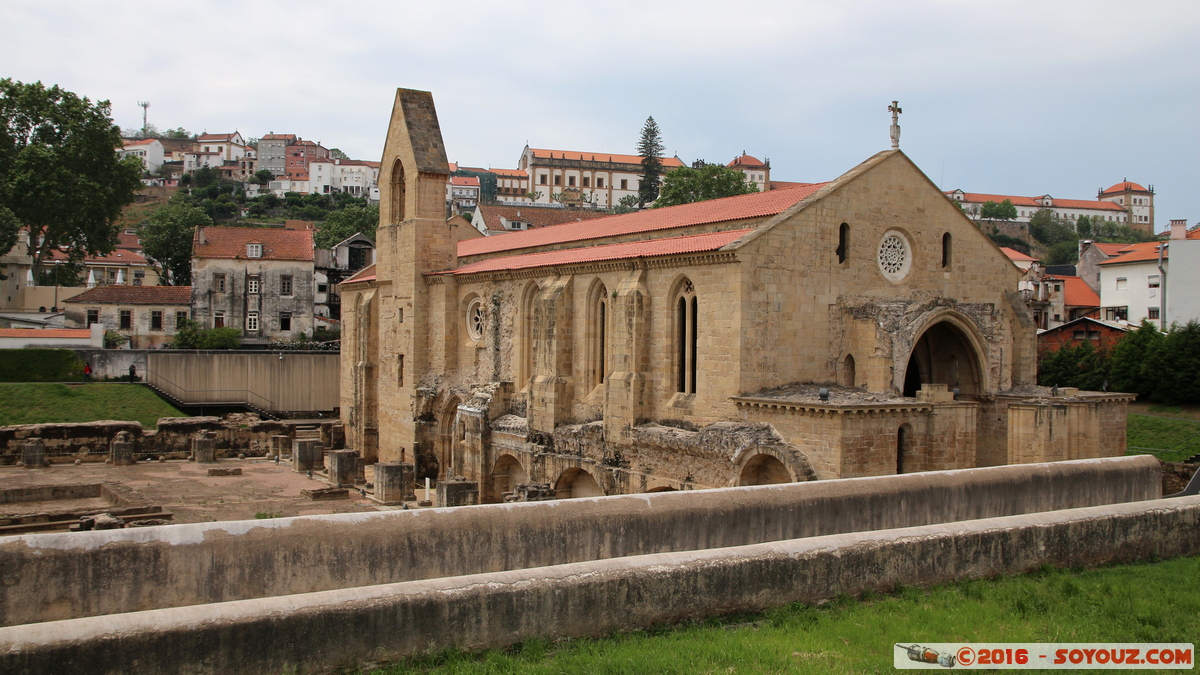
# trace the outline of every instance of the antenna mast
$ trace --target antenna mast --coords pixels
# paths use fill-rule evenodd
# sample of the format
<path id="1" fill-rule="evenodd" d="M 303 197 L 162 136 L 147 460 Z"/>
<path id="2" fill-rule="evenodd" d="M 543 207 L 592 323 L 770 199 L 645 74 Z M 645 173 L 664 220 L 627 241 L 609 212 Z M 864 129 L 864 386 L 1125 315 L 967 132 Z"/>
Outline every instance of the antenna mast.
<path id="1" fill-rule="evenodd" d="M 148 108 L 151 104 L 147 101 L 141 101 L 137 104 L 143 108 L 143 124 L 142 131 L 144 137 L 148 130 Z"/>

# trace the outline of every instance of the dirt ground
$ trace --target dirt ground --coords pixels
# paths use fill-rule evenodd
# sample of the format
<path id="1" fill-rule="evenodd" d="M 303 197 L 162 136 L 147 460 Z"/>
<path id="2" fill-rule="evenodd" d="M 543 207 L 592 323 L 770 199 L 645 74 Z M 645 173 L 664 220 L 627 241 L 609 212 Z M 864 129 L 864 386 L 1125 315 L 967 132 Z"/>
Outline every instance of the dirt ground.
<path id="1" fill-rule="evenodd" d="M 0 487 L 10 488 L 40 485 L 82 484 L 108 482 L 123 484 L 152 505 L 158 505 L 174 515 L 172 523 L 186 523 L 253 519 L 257 517 L 278 517 L 390 510 L 398 508 L 379 505 L 350 490 L 351 499 L 314 501 L 301 494 L 301 490 L 331 487 L 316 474 L 313 479 L 292 470 L 289 462 L 276 463 L 262 458 L 223 459 L 214 464 L 198 464 L 189 461 L 141 462 L 133 466 L 117 467 L 102 463 L 56 464 L 44 469 L 31 470 L 18 466 L 0 466 Z M 71 504 L 50 501 L 6 505 L 22 512 L 57 511 Z M 242 476 L 207 476 L 207 470 L 213 467 L 242 469 Z M 368 466 L 368 481 L 372 477 Z"/>

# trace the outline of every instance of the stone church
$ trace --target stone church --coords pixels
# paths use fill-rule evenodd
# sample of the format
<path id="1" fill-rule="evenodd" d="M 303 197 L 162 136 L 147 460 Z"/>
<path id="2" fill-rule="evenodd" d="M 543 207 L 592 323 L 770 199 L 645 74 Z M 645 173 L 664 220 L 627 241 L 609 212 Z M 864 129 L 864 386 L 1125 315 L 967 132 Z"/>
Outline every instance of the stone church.
<path id="1" fill-rule="evenodd" d="M 383 157 L 377 263 L 341 284 L 343 315 L 341 395 L 348 447 L 360 450 L 367 461 L 412 461 L 420 477 L 478 480 L 481 501 L 499 501 L 518 484 L 549 483 L 559 498 L 826 479 L 1124 454 L 1125 408 L 1132 395 L 1037 388 L 1035 329 L 1016 290 L 1021 273 L 900 150 L 881 151 L 832 181 L 457 242 L 443 214 L 448 165 L 431 94 L 398 90 Z"/>

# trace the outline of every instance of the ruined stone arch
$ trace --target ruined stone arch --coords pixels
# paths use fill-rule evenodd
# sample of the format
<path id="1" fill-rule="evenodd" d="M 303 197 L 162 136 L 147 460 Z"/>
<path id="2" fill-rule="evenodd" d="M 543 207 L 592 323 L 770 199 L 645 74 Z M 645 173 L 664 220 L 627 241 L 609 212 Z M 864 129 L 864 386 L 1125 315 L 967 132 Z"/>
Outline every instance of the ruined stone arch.
<path id="1" fill-rule="evenodd" d="M 392 224 L 398 224 L 404 221 L 406 216 L 406 195 L 407 191 L 405 171 L 401 161 L 398 157 L 393 163 L 387 184 L 390 191 L 388 203 L 389 207 L 388 222 Z"/>
<path id="2" fill-rule="evenodd" d="M 513 491 L 517 484 L 529 482 L 529 473 L 518 457 L 512 454 L 505 453 L 498 457 L 491 471 L 492 487 L 488 496 L 488 500 L 494 503 L 504 502 L 504 493 Z"/>
<path id="3" fill-rule="evenodd" d="M 856 362 L 853 354 L 847 353 L 841 361 L 838 370 L 838 384 L 845 387 L 855 387 L 857 381 L 856 366 Z"/>
<path id="4" fill-rule="evenodd" d="M 911 396 L 925 383 L 943 383 L 960 390 L 961 395 L 974 396 L 991 390 L 986 344 L 974 322 L 958 311 L 948 308 L 943 308 L 926 317 L 915 332 L 905 355 L 896 361 L 893 386 L 904 395 Z"/>
<path id="5" fill-rule="evenodd" d="M 607 287 L 601 279 L 595 278 L 591 284 L 586 296 L 584 344 L 587 384 L 588 390 L 605 383 L 608 372 L 608 342 L 610 338 L 609 323 L 611 315 L 611 301 Z"/>
<path id="6" fill-rule="evenodd" d="M 600 484 L 591 473 L 584 469 L 576 467 L 565 470 L 555 482 L 556 499 L 563 499 L 604 496 L 605 492 Z"/>
<path id="7" fill-rule="evenodd" d="M 735 470 L 729 485 L 734 486 L 754 485 L 817 480 L 817 476 L 808 459 L 798 447 L 791 443 L 780 445 L 754 445 L 744 448 L 733 457 Z"/>

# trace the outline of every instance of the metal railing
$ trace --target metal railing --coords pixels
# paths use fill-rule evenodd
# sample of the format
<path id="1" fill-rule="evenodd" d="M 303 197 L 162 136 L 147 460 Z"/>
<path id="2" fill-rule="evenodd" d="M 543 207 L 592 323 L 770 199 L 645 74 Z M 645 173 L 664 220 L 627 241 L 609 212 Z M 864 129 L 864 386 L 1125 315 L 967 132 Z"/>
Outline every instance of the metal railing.
<path id="1" fill-rule="evenodd" d="M 158 389 L 162 390 L 168 395 L 187 405 L 198 405 L 237 402 L 262 409 L 268 412 L 278 411 L 276 404 L 271 400 L 249 389 L 189 389 L 147 369 L 146 376 L 146 383 Z M 224 401 L 196 400 L 192 395 L 201 393 L 205 394 L 224 393 L 226 392 L 245 395 L 232 397 Z M 168 391 L 164 384 L 174 391 Z"/>

